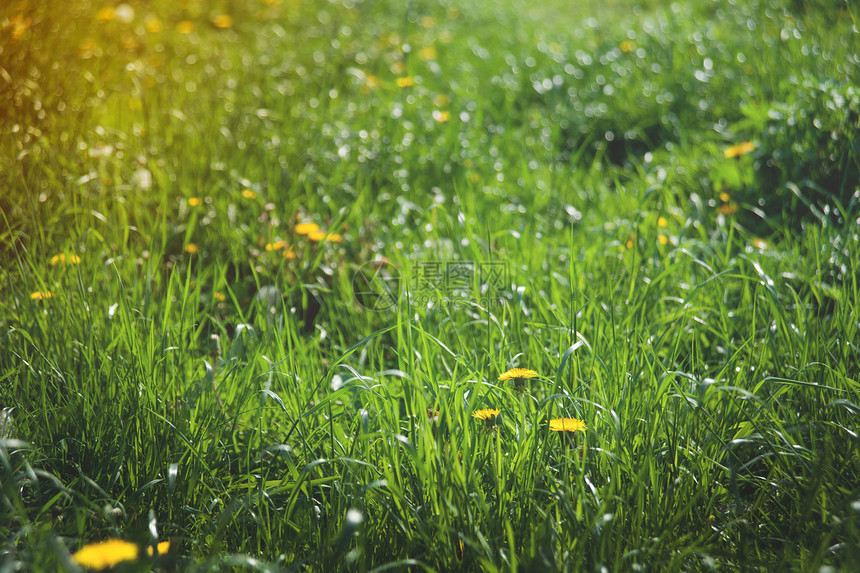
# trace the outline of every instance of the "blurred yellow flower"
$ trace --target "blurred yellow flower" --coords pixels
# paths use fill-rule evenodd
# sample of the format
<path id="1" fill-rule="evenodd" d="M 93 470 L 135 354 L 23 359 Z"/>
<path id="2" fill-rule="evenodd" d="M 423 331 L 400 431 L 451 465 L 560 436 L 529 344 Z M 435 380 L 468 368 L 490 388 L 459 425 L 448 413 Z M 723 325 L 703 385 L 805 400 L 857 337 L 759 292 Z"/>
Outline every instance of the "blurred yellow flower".
<path id="1" fill-rule="evenodd" d="M 220 14 L 214 18 L 213 23 L 216 28 L 222 29 L 229 28 L 233 26 L 233 18 L 228 14 Z"/>
<path id="2" fill-rule="evenodd" d="M 291 261 L 295 259 L 296 258 L 296 254 L 293 250 L 289 249 L 291 250 L 286 250 L 284 253 L 284 257 L 287 261 Z"/>
<path id="3" fill-rule="evenodd" d="M 73 265 L 74 264 L 78 264 L 81 262 L 81 258 L 74 254 L 66 255 L 62 253 L 51 257 L 50 262 L 51 266 L 61 265 L 64 266 L 67 264 Z"/>
<path id="4" fill-rule="evenodd" d="M 478 183 L 480 180 L 480 174 L 474 172 L 470 174 L 469 178 L 472 183 Z"/>
<path id="5" fill-rule="evenodd" d="M 304 222 L 296 225 L 295 230 L 296 233 L 302 235 L 308 235 L 314 232 L 319 230 L 319 226 L 315 223 L 309 222 Z"/>
<path id="6" fill-rule="evenodd" d="M 662 245 L 666 245 L 668 242 L 668 238 L 664 235 L 660 234 L 659 236 L 658 234 L 658 242 Z"/>
<path id="7" fill-rule="evenodd" d="M 725 203 L 721 205 L 717 208 L 717 212 L 724 215 L 732 215 L 736 213 L 739 209 L 738 204 L 731 202 L 733 203 Z"/>
<path id="8" fill-rule="evenodd" d="M 398 87 L 404 88 L 405 87 L 409 87 L 414 85 L 414 78 L 407 76 L 402 77 L 398 77 L 396 81 Z"/>
<path id="9" fill-rule="evenodd" d="M 247 199 L 254 199 L 257 197 L 257 193 L 249 189 L 244 189 L 242 192 L 243 197 Z"/>
<path id="10" fill-rule="evenodd" d="M 624 40 L 619 46 L 620 50 L 623 52 L 628 53 L 634 50 L 635 49 L 635 45 L 632 41 L 628 40 Z"/>
<path id="11" fill-rule="evenodd" d="M 437 94 L 434 98 L 433 103 L 438 107 L 445 107 L 451 103 L 451 98 L 444 94 Z"/>
<path id="12" fill-rule="evenodd" d="M 435 18 L 430 16 L 424 16 L 420 19 L 419 23 L 423 28 L 427 29 L 431 29 L 435 27 L 437 22 Z"/>
<path id="13" fill-rule="evenodd" d="M 767 241 L 763 239 L 759 238 L 752 238 L 751 243 L 754 247 L 758 249 L 763 250 L 767 249 L 769 245 Z"/>
<path id="14" fill-rule="evenodd" d="M 751 152 L 755 150 L 755 144 L 748 141 L 728 148 L 724 152 L 724 156 L 727 158 L 732 158 L 741 156 Z"/>
<path id="15" fill-rule="evenodd" d="M 113 20 L 115 16 L 115 9 L 112 7 L 105 7 L 98 12 L 96 16 L 97 21 L 104 22 Z"/>
<path id="16" fill-rule="evenodd" d="M 437 59 L 437 52 L 436 48 L 432 46 L 428 46 L 420 50 L 418 55 L 420 59 L 424 61 L 429 61 Z"/>
<path id="17" fill-rule="evenodd" d="M 213 292 L 213 297 L 216 301 L 223 302 L 226 300 L 226 295 L 218 291 Z M 159 543 L 159 554 L 163 553 L 162 552 L 161 548 Z M 151 546 L 149 549 L 151 555 Z M 163 543 L 167 543 L 169 542 L 165 542 Z"/>
<path id="18" fill-rule="evenodd" d="M 326 236 L 326 232 L 321 230 L 314 230 L 307 235 L 310 240 L 315 242 L 323 240 Z"/>
<path id="19" fill-rule="evenodd" d="M 365 78 L 365 85 L 371 88 L 376 88 L 379 84 L 379 80 L 377 76 L 371 75 L 367 75 Z"/>
<path id="20" fill-rule="evenodd" d="M 631 235 L 626 242 L 625 245 L 627 249 L 631 249 L 633 248 L 635 243 L 634 241 L 634 237 Z"/>
<path id="21" fill-rule="evenodd" d="M 157 17 L 153 15 L 147 17 L 145 24 L 145 29 L 150 33 L 155 34 L 160 33 L 163 29 L 163 24 L 161 20 Z"/>
<path id="22" fill-rule="evenodd" d="M 390 69 L 391 73 L 397 75 L 405 73 L 405 63 L 399 60 L 394 62 L 390 65 Z"/>
<path id="23" fill-rule="evenodd" d="M 660 227 L 667 227 L 667 220 L 664 216 L 659 216 L 657 220 L 657 225 Z"/>
<path id="24" fill-rule="evenodd" d="M 178 23 L 176 27 L 176 31 L 180 34 L 187 35 L 192 33 L 194 29 L 194 25 L 191 21 L 183 20 Z"/>
<path id="25" fill-rule="evenodd" d="M 434 110 L 432 114 L 435 121 L 442 123 L 449 121 L 451 116 L 449 111 L 444 111 Z"/>
<path id="26" fill-rule="evenodd" d="M 194 207 L 200 206 L 203 202 L 201 198 L 197 197 L 191 197 L 188 201 L 189 206 Z"/>
<path id="27" fill-rule="evenodd" d="M 265 246 L 266 251 L 274 251 L 276 252 L 285 249 L 289 246 L 287 242 L 282 240 L 272 242 L 268 243 Z"/>
<path id="28" fill-rule="evenodd" d="M 721 192 L 719 195 L 720 200 L 725 203 L 729 202 L 731 198 L 729 194 L 725 192 Z"/>
<path id="29" fill-rule="evenodd" d="M 136 544 L 118 539 L 109 539 L 104 541 L 87 545 L 72 555 L 73 560 L 79 565 L 90 569 L 101 570 L 113 567 L 123 562 L 137 559 L 139 552 L 138 546 Z"/>
<path id="30" fill-rule="evenodd" d="M 37 291 L 30 294 L 30 298 L 33 300 L 42 300 L 51 298 L 55 295 L 49 291 Z"/>
<path id="31" fill-rule="evenodd" d="M 192 243 L 188 243 L 185 248 L 185 251 L 190 254 L 194 255 L 199 253 L 199 248 L 196 244 Z"/>
<path id="32" fill-rule="evenodd" d="M 574 433 L 578 431 L 584 431 L 587 429 L 586 425 L 583 421 L 573 418 L 559 418 L 550 420 L 549 427 L 551 431 Z"/>
<path id="33" fill-rule="evenodd" d="M 157 543 L 157 550 L 159 555 L 163 555 L 169 552 L 171 544 L 170 540 Z M 153 555 L 153 550 L 152 546 L 147 546 L 147 555 L 152 558 Z M 216 292 L 216 298 L 218 298 L 218 294 L 221 294 Z M 222 297 L 225 295 L 221 295 Z M 218 300 L 224 300 L 223 299 Z"/>

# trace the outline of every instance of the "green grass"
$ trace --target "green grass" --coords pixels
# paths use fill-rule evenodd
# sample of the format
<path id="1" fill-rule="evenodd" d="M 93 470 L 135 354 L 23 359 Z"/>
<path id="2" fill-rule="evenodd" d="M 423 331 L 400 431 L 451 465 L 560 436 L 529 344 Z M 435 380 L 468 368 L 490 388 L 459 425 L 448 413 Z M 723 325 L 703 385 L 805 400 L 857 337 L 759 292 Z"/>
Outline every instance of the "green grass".
<path id="1" fill-rule="evenodd" d="M 99 19 L 102 3 L 71 2 L 62 12 L 45 0 L 0 6 L 0 476 L 0 570 L 77 570 L 71 555 L 89 542 L 116 537 L 144 545 L 172 538 L 170 554 L 125 564 L 128 570 L 568 570 L 855 570 L 860 564 L 858 216 L 860 99 L 858 9 L 848 2 L 677 2 L 546 4 L 460 2 L 135 2 Z M 396 268 L 401 284 L 395 304 L 374 312 L 358 272 Z M 514 366 L 539 372 L 523 394 L 497 377 Z M 548 428 L 550 418 L 583 419 L 588 429 L 566 440 Z M 309 220 L 343 240 L 313 241 L 295 230 Z M 434 261 L 466 273 L 456 285 L 433 276 Z M 502 411 L 494 430 L 471 415 L 484 407 Z M 753 151 L 731 159 L 723 152 L 749 140 Z M 214 25 L 223 11 L 234 18 L 228 27 Z"/>

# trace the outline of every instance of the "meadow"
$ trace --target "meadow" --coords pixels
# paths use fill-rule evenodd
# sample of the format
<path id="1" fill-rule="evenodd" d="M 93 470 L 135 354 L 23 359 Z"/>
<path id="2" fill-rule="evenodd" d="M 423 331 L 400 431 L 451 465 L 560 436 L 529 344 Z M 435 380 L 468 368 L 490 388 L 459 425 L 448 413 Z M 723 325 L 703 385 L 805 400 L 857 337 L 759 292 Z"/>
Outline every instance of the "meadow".
<path id="1" fill-rule="evenodd" d="M 860 7 L 847 0 L 546 1 L 397 0 L 93 1 L 8 0 L 0 12 L 0 571 L 829 571 L 860 570 L 860 29 Z"/>

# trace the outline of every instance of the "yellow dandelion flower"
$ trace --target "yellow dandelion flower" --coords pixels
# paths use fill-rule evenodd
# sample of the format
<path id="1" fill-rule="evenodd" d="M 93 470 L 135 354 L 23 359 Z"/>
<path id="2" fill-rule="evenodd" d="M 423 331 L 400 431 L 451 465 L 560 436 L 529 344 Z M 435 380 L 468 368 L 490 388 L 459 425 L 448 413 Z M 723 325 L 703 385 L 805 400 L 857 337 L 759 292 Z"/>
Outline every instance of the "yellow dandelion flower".
<path id="1" fill-rule="evenodd" d="M 662 245 L 666 245 L 668 242 L 668 238 L 664 235 L 660 234 L 659 236 L 658 234 L 658 242 Z"/>
<path id="2" fill-rule="evenodd" d="M 316 230 L 311 232 L 307 235 L 310 240 L 315 242 L 322 241 L 326 236 L 326 232 L 321 230 Z"/>
<path id="3" fill-rule="evenodd" d="M 514 368 L 505 372 L 499 376 L 498 380 L 501 381 L 516 380 L 520 379 L 522 380 L 534 378 L 538 376 L 537 371 L 520 368 Z"/>
<path id="4" fill-rule="evenodd" d="M 176 27 L 176 31 L 180 34 L 187 35 L 193 33 L 194 28 L 194 24 L 190 21 L 184 20 L 178 23 Z"/>
<path id="5" fill-rule="evenodd" d="M 662 216 L 659 216 L 657 220 L 657 225 L 664 228 L 667 227 L 668 222 L 666 218 Z"/>
<path id="6" fill-rule="evenodd" d="M 402 77 L 398 77 L 396 81 L 398 87 L 403 88 L 413 86 L 415 82 L 413 78 L 408 76 L 404 76 Z"/>
<path id="7" fill-rule="evenodd" d="M 196 244 L 192 243 L 188 243 L 185 248 L 185 251 L 190 254 L 194 255 L 199 253 L 199 248 Z"/>
<path id="8" fill-rule="evenodd" d="M 273 242 L 267 243 L 265 246 L 266 251 L 274 251 L 276 252 L 284 249 L 289 246 L 287 242 L 283 240 L 278 240 Z"/>
<path id="9" fill-rule="evenodd" d="M 365 85 L 370 88 L 374 88 L 379 86 L 380 82 L 378 77 L 373 75 L 367 75 L 365 78 Z"/>
<path id="10" fill-rule="evenodd" d="M 226 301 L 226 296 L 225 294 L 218 291 L 213 292 L 213 298 L 217 301 L 222 302 Z M 160 547 L 159 548 L 159 553 L 163 553 Z M 150 550 L 151 552 L 151 547 Z"/>
<path id="11" fill-rule="evenodd" d="M 327 238 L 326 240 L 330 242 L 341 243 L 343 240 L 343 236 L 337 233 L 331 233 Z"/>
<path id="12" fill-rule="evenodd" d="M 488 408 L 479 410 L 473 413 L 472 417 L 483 421 L 485 430 L 494 430 L 498 422 L 498 416 L 501 410 Z"/>
<path id="13" fill-rule="evenodd" d="M 138 546 L 136 544 L 118 539 L 109 539 L 104 541 L 87 545 L 82 548 L 73 555 L 73 559 L 77 564 L 90 569 L 101 570 L 113 567 L 123 562 L 137 559 L 139 552 Z"/>
<path id="14" fill-rule="evenodd" d="M 720 205 L 717 209 L 717 213 L 724 215 L 732 215 L 736 213 L 740 209 L 736 203 L 727 203 Z"/>
<path id="15" fill-rule="evenodd" d="M 158 555 L 164 555 L 170 551 L 171 541 L 164 541 L 157 544 L 157 549 Z M 152 546 L 147 546 L 147 555 L 152 558 L 153 555 L 153 550 Z M 218 294 L 216 293 L 216 299 Z"/>
<path id="16" fill-rule="evenodd" d="M 160 33 L 163 29 L 163 24 L 161 20 L 155 16 L 151 15 L 146 18 L 145 24 L 145 28 L 149 33 L 154 34 Z"/>
<path id="17" fill-rule="evenodd" d="M 733 158 L 741 156 L 751 152 L 755 150 L 755 144 L 748 141 L 743 143 L 730 147 L 724 150 L 724 156 L 727 158 Z"/>
<path id="18" fill-rule="evenodd" d="M 435 121 L 442 123 L 449 121 L 451 116 L 450 112 L 445 110 L 442 111 L 438 110 L 434 110 L 432 114 Z"/>
<path id="19" fill-rule="evenodd" d="M 30 298 L 33 300 L 42 300 L 51 298 L 55 295 L 49 291 L 36 291 L 30 294 Z"/>
<path id="20" fill-rule="evenodd" d="M 549 421 L 549 430 L 557 432 L 574 433 L 580 431 L 585 431 L 587 428 L 586 424 L 582 421 L 574 418 L 558 418 Z"/>
<path id="21" fill-rule="evenodd" d="M 731 198 L 729 194 L 725 192 L 721 192 L 719 195 L 720 200 L 725 203 L 729 202 Z"/>
<path id="22" fill-rule="evenodd" d="M 472 417 L 483 420 L 490 420 L 496 418 L 500 414 L 500 410 L 488 408 L 489 409 L 482 409 L 477 411 L 472 414 Z"/>
<path id="23" fill-rule="evenodd" d="M 431 46 L 427 46 L 419 51 L 419 58 L 424 61 L 429 61 L 436 60 L 437 56 L 437 51 L 435 47 Z"/>
<path id="24" fill-rule="evenodd" d="M 113 20 L 115 16 L 115 9 L 112 7 L 105 7 L 98 12 L 96 16 L 97 21 L 104 22 Z"/>
<path id="25" fill-rule="evenodd" d="M 627 249 L 632 249 L 634 246 L 634 237 L 631 235 L 626 242 L 625 245 Z"/>
<path id="26" fill-rule="evenodd" d="M 188 201 L 189 206 L 194 207 L 200 206 L 203 202 L 201 198 L 199 197 L 191 197 Z"/>
<path id="27" fill-rule="evenodd" d="M 213 23 L 216 28 L 223 29 L 229 28 L 233 26 L 233 18 L 228 14 L 220 14 L 214 18 Z"/>
<path id="28" fill-rule="evenodd" d="M 81 258 L 74 254 L 67 255 L 62 253 L 61 254 L 55 255 L 49 261 L 52 266 L 60 265 L 64 266 L 67 264 L 72 265 L 81 263 Z"/>
<path id="29" fill-rule="evenodd" d="M 242 196 L 247 199 L 251 200 L 256 198 L 257 197 L 257 193 L 249 189 L 244 189 L 242 192 Z"/>
<path id="30" fill-rule="evenodd" d="M 287 261 L 291 261 L 295 259 L 296 257 L 296 253 L 292 250 L 286 250 L 284 253 L 284 257 Z"/>
<path id="31" fill-rule="evenodd" d="M 632 52 L 635 48 L 635 43 L 629 40 L 624 40 L 619 46 L 620 50 L 625 53 L 627 53 Z"/>
<path id="32" fill-rule="evenodd" d="M 296 224 L 295 231 L 296 233 L 302 235 L 309 235 L 319 230 L 319 225 L 315 224 L 317 223 L 308 222 Z"/>

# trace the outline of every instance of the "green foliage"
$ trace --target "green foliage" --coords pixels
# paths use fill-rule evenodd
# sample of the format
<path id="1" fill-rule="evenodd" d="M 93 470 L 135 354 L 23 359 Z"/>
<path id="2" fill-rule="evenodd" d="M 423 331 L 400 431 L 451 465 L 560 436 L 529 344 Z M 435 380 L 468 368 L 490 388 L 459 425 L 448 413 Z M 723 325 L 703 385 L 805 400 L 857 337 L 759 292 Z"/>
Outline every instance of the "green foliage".
<path id="1" fill-rule="evenodd" d="M 530 12 L 518 4 L 256 0 L 243 3 L 187 2 L 71 3 L 65 12 L 42 0 L 0 6 L 0 112 L 5 129 L 0 134 L 0 538 L 0 569 L 77 570 L 72 554 L 88 542 L 121 537 L 142 548 L 124 570 L 556 570 L 855 569 L 860 563 L 858 397 L 858 123 L 856 9 L 846 3 L 838 20 L 820 18 L 790 2 L 692 2 L 633 9 L 629 2 L 581 5 L 569 12 L 549 4 Z M 588 429 L 568 435 L 549 430 L 550 419 L 582 419 Z M 540 374 L 520 384 L 500 382 L 499 375 L 517 366 Z M 148 558 L 143 550 L 170 537 L 169 555 Z M 472 416 L 485 407 L 501 410 L 494 426 Z M 309 221 L 324 231 L 315 237 L 298 226 Z M 395 296 L 373 298 L 387 284 Z"/>

